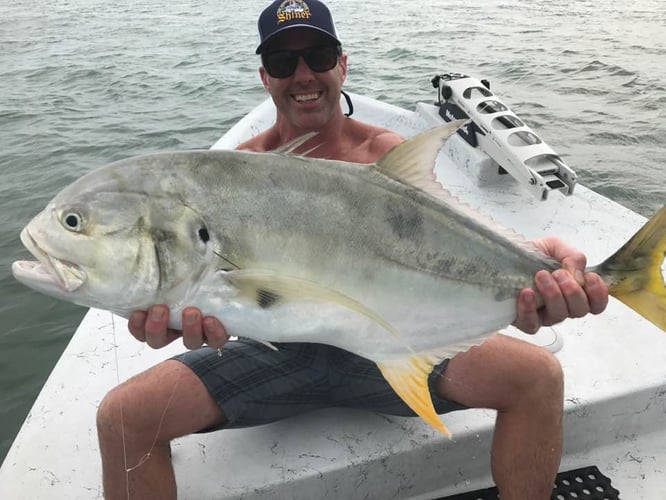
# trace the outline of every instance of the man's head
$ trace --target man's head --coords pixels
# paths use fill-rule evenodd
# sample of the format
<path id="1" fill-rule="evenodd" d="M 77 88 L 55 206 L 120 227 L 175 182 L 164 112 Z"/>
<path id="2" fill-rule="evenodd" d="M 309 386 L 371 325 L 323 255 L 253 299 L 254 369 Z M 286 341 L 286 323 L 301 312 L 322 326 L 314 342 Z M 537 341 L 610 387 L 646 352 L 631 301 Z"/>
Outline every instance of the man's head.
<path id="1" fill-rule="evenodd" d="M 330 12 L 324 4 L 317 0 L 277 0 L 263 11 L 258 22 L 260 41 L 257 52 L 262 58 L 260 75 L 265 88 L 271 95 L 278 111 L 278 121 L 286 121 L 298 129 L 313 130 L 319 129 L 328 123 L 332 118 L 341 114 L 339 103 L 341 88 L 346 76 L 346 56 L 342 51 Z"/>

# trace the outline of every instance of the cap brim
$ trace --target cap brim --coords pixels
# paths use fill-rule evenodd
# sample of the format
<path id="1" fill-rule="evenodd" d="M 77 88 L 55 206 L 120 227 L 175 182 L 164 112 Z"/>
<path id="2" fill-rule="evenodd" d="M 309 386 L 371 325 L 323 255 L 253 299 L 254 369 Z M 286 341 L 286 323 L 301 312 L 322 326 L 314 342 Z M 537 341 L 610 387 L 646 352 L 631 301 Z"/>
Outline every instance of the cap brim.
<path id="1" fill-rule="evenodd" d="M 317 31 L 325 35 L 336 43 L 336 44 L 341 45 L 341 43 L 334 35 L 327 31 L 318 27 L 313 26 L 308 24 L 292 24 L 279 29 L 266 38 L 257 48 L 255 52 L 257 54 L 261 54 L 266 45 L 278 35 L 283 32 L 290 29 L 297 28 L 305 28 Z"/>

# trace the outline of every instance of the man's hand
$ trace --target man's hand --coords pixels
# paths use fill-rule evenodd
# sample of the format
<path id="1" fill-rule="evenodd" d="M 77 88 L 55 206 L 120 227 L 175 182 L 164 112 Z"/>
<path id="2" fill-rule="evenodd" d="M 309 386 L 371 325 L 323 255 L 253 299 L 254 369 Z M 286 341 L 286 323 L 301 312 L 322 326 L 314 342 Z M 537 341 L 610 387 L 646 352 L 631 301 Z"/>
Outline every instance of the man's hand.
<path id="1" fill-rule="evenodd" d="M 189 349 L 195 349 L 205 344 L 213 348 L 221 348 L 227 341 L 229 337 L 220 321 L 213 317 L 204 317 L 199 309 L 191 307 L 185 308 L 182 313 L 182 331 L 168 329 L 169 309 L 166 305 L 155 305 L 150 307 L 148 311 L 132 311 L 128 323 L 128 327 L 131 334 L 140 341 L 145 342 L 152 348 L 157 349 L 165 346 L 182 336 L 185 347 Z"/>
<path id="2" fill-rule="evenodd" d="M 562 268 L 551 273 L 545 270 L 537 272 L 535 276 L 535 287 L 543 300 L 543 306 L 538 308 L 535 291 L 531 289 L 523 289 L 518 296 L 517 317 L 513 325 L 525 332 L 533 334 L 542 326 L 549 326 L 562 321 L 569 317 L 575 318 L 584 316 L 589 313 L 598 314 L 604 310 L 608 302 L 608 289 L 599 276 L 595 273 L 585 273 L 586 259 L 584 254 L 555 237 L 547 237 L 533 242 L 541 251 L 561 262 Z"/>

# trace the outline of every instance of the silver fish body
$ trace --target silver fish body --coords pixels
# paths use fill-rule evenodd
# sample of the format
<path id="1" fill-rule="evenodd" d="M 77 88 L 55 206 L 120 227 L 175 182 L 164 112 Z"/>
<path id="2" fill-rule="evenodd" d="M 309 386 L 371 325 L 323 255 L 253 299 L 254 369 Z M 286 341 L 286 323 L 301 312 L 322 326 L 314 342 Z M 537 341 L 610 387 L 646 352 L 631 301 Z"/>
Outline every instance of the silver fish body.
<path id="1" fill-rule="evenodd" d="M 193 151 L 150 155 L 120 161 L 89 173 L 63 190 L 23 231 L 22 240 L 41 263 L 16 262 L 12 268 L 17 279 L 41 291 L 82 305 L 100 307 L 126 316 L 133 310 L 164 302 L 172 308 L 172 327 L 179 328 L 180 309 L 192 305 L 221 320 L 230 334 L 271 342 L 298 341 L 332 344 L 375 361 L 389 382 L 414 410 L 444 432 L 431 407 L 415 401 L 433 364 L 466 349 L 514 320 L 518 291 L 533 284 L 534 274 L 541 269 L 553 270 L 560 265 L 517 237 L 508 236 L 452 200 L 432 178 L 434 158 L 443 141 L 458 127 L 458 123 L 432 130 L 395 148 L 376 164 L 365 165 L 278 154 L 231 151 Z M 416 386 L 400 387 L 407 374 L 417 372 L 420 381 Z"/>

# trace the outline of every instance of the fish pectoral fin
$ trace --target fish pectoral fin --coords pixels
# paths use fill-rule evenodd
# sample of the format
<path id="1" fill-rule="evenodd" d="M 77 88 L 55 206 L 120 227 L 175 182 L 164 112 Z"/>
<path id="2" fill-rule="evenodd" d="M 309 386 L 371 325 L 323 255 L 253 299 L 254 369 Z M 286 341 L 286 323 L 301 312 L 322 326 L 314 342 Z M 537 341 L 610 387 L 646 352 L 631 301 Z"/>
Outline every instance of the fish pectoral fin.
<path id="1" fill-rule="evenodd" d="M 480 344 L 495 333 L 491 333 L 470 339 L 438 349 L 394 359 L 375 362 L 386 380 L 393 389 L 413 411 L 435 429 L 440 431 L 450 438 L 451 434 L 435 411 L 430 394 L 428 383 L 428 378 L 434 367 L 443 361 Z"/>
<path id="2" fill-rule="evenodd" d="M 225 279 L 237 289 L 239 296 L 255 302 L 259 307 L 266 309 L 284 302 L 300 300 L 312 300 L 336 304 L 354 311 L 370 319 L 388 331 L 398 339 L 402 338 L 398 331 L 384 319 L 361 303 L 354 299 L 344 294 L 311 281 L 300 278 L 284 275 L 268 270 L 259 270 L 245 269 L 225 273 Z"/>
<path id="3" fill-rule="evenodd" d="M 278 351 L 278 348 L 274 346 L 271 342 L 262 340 L 256 340 L 261 344 L 262 344 L 267 347 L 274 351 Z"/>

